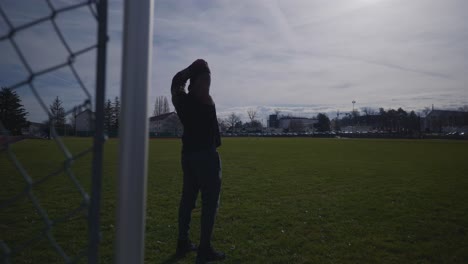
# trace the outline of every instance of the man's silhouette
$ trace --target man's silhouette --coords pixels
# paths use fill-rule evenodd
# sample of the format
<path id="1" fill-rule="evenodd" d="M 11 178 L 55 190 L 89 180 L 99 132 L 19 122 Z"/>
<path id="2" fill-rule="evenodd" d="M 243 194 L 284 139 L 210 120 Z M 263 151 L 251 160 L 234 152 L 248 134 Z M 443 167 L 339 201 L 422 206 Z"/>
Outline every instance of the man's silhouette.
<path id="1" fill-rule="evenodd" d="M 192 244 L 189 238 L 189 233 L 192 209 L 194 209 L 199 190 L 202 200 L 201 233 L 196 263 L 204 263 L 208 261 L 220 260 L 225 258 L 224 253 L 215 251 L 211 244 L 211 239 L 218 206 L 221 184 L 221 164 L 219 155 L 216 149 L 221 145 L 215 105 L 209 93 L 211 79 L 210 70 L 206 61 L 199 59 L 194 62 L 187 68 L 176 74 L 173 79 L 171 89 L 173 103 L 184 128 L 182 139 L 182 153 L 183 187 L 179 210 L 179 234 L 176 254 L 181 257 L 192 251 L 196 250 L 196 246 Z M 189 79 L 188 93 L 185 92 L 185 84 Z"/>

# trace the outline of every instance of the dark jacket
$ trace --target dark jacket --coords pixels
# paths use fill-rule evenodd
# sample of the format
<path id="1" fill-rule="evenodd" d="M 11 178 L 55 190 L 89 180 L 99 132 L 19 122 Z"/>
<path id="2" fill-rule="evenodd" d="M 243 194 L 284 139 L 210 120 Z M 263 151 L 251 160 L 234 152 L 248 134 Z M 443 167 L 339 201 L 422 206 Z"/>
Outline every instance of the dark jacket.
<path id="1" fill-rule="evenodd" d="M 221 145 L 221 141 L 220 137 L 215 105 L 201 103 L 193 95 L 185 93 L 185 85 L 189 78 L 187 69 L 176 74 L 173 79 L 171 89 L 172 101 L 180 120 L 184 127 L 184 132 L 182 137 L 183 151 L 194 151 L 214 149 L 214 150 Z"/>

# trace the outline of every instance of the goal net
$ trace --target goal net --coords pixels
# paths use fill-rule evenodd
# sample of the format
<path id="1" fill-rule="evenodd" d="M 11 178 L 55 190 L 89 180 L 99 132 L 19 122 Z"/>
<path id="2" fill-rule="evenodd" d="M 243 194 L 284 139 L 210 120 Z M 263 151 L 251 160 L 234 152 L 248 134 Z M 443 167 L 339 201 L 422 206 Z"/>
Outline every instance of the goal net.
<path id="1" fill-rule="evenodd" d="M 98 263 L 99 224 L 99 207 L 104 135 L 102 123 L 105 83 L 105 55 L 107 35 L 107 1 L 58 1 L 54 0 L 32 1 L 19 1 L 8 0 L 0 2 L 0 48 L 1 52 L 0 73 L 1 97 L 0 104 L 0 172 L 2 183 L 0 187 L 0 263 L 72 263 L 81 262 Z M 67 137 L 78 133 L 76 123 L 80 115 L 86 115 L 84 124 L 95 138 L 87 145 L 79 144 Z"/>

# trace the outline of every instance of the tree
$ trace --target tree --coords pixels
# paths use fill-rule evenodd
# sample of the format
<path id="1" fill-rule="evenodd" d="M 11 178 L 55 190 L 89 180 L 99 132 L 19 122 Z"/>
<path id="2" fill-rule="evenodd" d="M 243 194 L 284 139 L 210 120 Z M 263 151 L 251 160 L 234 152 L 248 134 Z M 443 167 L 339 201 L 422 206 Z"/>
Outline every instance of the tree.
<path id="1" fill-rule="evenodd" d="M 119 128 L 120 110 L 120 101 L 118 96 L 116 96 L 114 100 L 113 110 L 112 121 L 112 125 L 113 129 L 117 131 Z"/>
<path id="2" fill-rule="evenodd" d="M 250 122 L 253 122 L 255 120 L 257 113 L 257 111 L 253 109 L 248 109 L 247 112 L 248 116 L 250 120 Z"/>
<path id="3" fill-rule="evenodd" d="M 359 110 L 355 109 L 355 110 L 351 112 L 352 118 L 355 119 L 359 117 L 360 115 L 360 114 Z"/>
<path id="4" fill-rule="evenodd" d="M 413 110 L 412 110 L 408 116 L 408 124 L 407 129 L 413 133 L 419 131 L 420 131 L 420 119 Z"/>
<path id="5" fill-rule="evenodd" d="M 389 131 L 394 132 L 396 131 L 397 124 L 398 118 L 398 113 L 397 111 L 393 109 L 389 109 L 387 112 L 386 116 L 387 122 L 387 127 Z"/>
<path id="6" fill-rule="evenodd" d="M 235 123 L 234 128 L 237 129 L 242 129 L 244 126 L 243 122 L 240 120 L 239 121 Z"/>
<path id="7" fill-rule="evenodd" d="M 227 117 L 226 121 L 231 129 L 232 129 L 233 132 L 236 126 L 236 124 L 237 124 L 241 121 L 240 117 L 233 112 Z"/>
<path id="8" fill-rule="evenodd" d="M 400 107 L 400 108 L 397 109 L 397 131 L 400 132 L 407 129 L 408 127 L 408 113 Z"/>
<path id="9" fill-rule="evenodd" d="M 327 115 L 323 113 L 319 113 L 317 116 L 318 122 L 315 127 L 320 132 L 330 131 L 330 120 Z"/>
<path id="10" fill-rule="evenodd" d="M 167 97 L 163 96 L 157 96 L 156 99 L 154 107 L 153 116 L 158 116 L 162 114 L 169 113 L 170 111 L 169 103 L 168 102 Z"/>
<path id="11" fill-rule="evenodd" d="M 341 113 L 340 114 L 340 110 L 337 110 L 336 115 L 337 116 L 334 122 L 334 130 L 339 131 L 341 131 L 341 125 L 340 127 L 339 117 Z"/>
<path id="12" fill-rule="evenodd" d="M 163 106 L 163 111 L 164 113 L 168 113 L 170 112 L 170 108 L 167 97 L 165 96 L 164 95 Z"/>
<path id="13" fill-rule="evenodd" d="M 60 100 L 58 96 L 57 96 L 55 100 L 53 102 L 49 107 L 51 114 L 50 121 L 51 119 L 52 123 L 56 129 L 63 129 L 65 124 L 65 111 L 62 105 L 62 101 Z"/>
<path id="14" fill-rule="evenodd" d="M 276 114 L 278 118 L 281 111 L 279 108 L 275 108 L 274 110 L 275 116 Z"/>
<path id="15" fill-rule="evenodd" d="M 424 115 L 425 118 L 431 111 L 431 108 L 427 107 L 425 107 L 422 111 Z"/>
<path id="16" fill-rule="evenodd" d="M 465 106 L 459 107 L 459 111 L 466 112 L 468 112 L 468 105 L 463 105 Z"/>
<path id="17" fill-rule="evenodd" d="M 21 135 L 21 129 L 27 126 L 28 124 L 26 117 L 28 114 L 21 103 L 21 100 L 15 91 L 7 88 L 2 88 L 0 91 L 0 120 L 4 127 L 8 130 L 14 135 Z"/>
<path id="18" fill-rule="evenodd" d="M 113 127 L 114 112 L 114 108 L 110 99 L 108 99 L 105 104 L 104 107 L 104 127 L 107 132 L 111 131 Z"/>
<path id="19" fill-rule="evenodd" d="M 225 132 L 229 127 L 229 126 L 225 120 L 221 118 L 217 118 L 219 128 L 220 132 Z"/>
<path id="20" fill-rule="evenodd" d="M 253 120 L 253 121 L 245 123 L 243 126 L 251 131 L 261 131 L 263 127 L 262 123 L 261 122 L 257 120 Z"/>
<path id="21" fill-rule="evenodd" d="M 375 113 L 374 109 L 373 109 L 369 107 L 364 107 L 361 109 L 362 111 L 365 115 L 366 116 L 374 115 Z"/>
<path id="22" fill-rule="evenodd" d="M 366 125 L 369 125 L 370 124 L 371 116 L 375 114 L 375 112 L 372 108 L 368 107 L 364 107 L 360 109 L 362 110 L 362 111 L 365 115 L 365 119 Z"/>

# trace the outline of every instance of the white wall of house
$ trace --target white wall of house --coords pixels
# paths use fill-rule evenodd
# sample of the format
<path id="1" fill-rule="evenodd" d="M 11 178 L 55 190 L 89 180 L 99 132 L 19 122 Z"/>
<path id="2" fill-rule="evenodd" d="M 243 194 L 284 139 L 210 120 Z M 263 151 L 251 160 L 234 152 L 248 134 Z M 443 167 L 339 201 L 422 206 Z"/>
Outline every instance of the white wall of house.
<path id="1" fill-rule="evenodd" d="M 163 119 L 152 120 L 150 119 L 149 129 L 151 133 L 157 133 L 155 134 L 164 133 L 169 133 L 177 135 L 181 135 L 182 133 L 182 126 L 178 117 L 176 113 L 174 112 L 169 115 Z"/>
<path id="2" fill-rule="evenodd" d="M 83 112 L 82 112 L 76 116 L 75 123 L 76 121 L 76 131 L 82 132 L 87 131 L 92 131 L 92 112 L 88 110 Z"/>
<path id="3" fill-rule="evenodd" d="M 22 129 L 22 135 L 39 136 L 43 134 L 44 134 L 44 128 L 45 126 L 43 124 L 39 123 L 30 122 L 29 126 Z"/>

